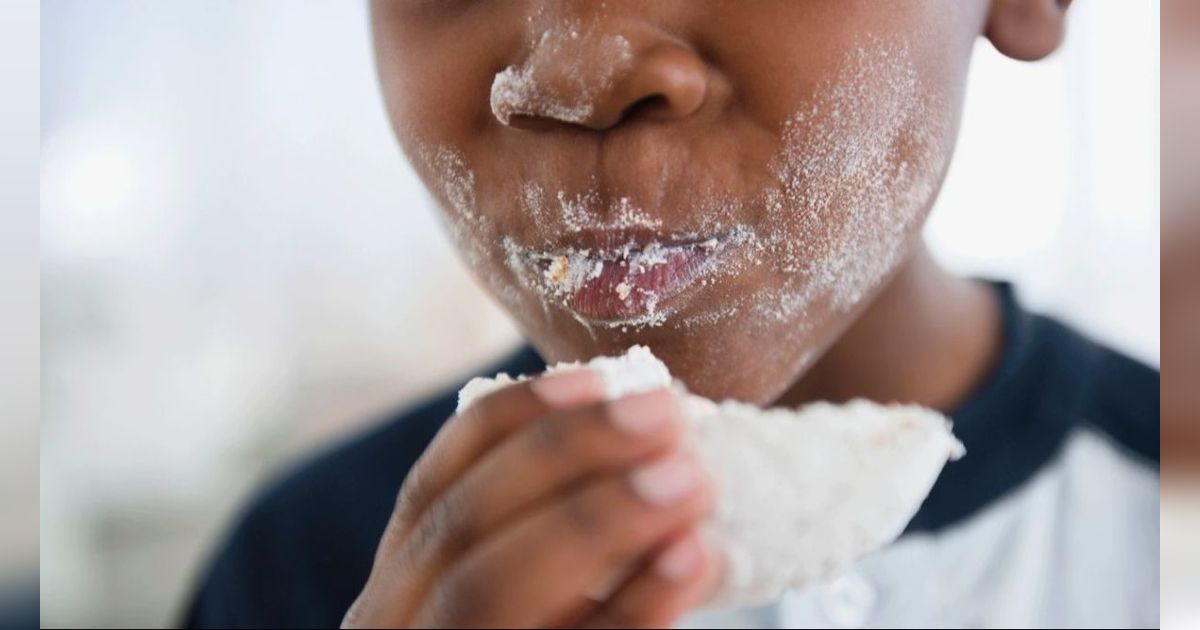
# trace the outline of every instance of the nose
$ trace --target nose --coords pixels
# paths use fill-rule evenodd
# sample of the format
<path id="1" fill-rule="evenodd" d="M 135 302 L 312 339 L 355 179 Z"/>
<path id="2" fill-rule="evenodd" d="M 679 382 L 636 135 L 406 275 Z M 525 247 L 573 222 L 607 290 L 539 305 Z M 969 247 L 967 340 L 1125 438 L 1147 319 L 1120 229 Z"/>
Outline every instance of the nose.
<path id="1" fill-rule="evenodd" d="M 639 117 L 655 120 L 683 119 L 695 113 L 704 103 L 707 91 L 706 66 L 698 56 L 682 46 L 673 43 L 659 45 L 645 52 L 624 77 L 598 96 L 591 115 L 582 124 L 598 131 L 617 125 L 624 119 Z"/>
<path id="2" fill-rule="evenodd" d="M 491 102 L 493 113 L 501 123 L 516 129 L 534 130 L 561 125 L 571 125 L 603 132 L 632 120 L 665 121 L 688 118 L 703 107 L 708 93 L 708 69 L 703 59 L 685 43 L 658 32 L 637 31 L 630 29 L 620 32 L 571 28 L 562 33 L 552 29 L 542 33 L 520 65 L 510 66 L 496 75 L 492 85 Z"/>

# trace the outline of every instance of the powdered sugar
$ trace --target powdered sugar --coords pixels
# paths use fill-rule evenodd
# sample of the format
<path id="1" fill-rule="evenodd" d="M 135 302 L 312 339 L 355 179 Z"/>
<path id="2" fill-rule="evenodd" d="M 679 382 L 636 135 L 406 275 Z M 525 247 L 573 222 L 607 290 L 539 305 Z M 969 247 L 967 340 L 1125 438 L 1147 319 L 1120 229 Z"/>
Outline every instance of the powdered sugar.
<path id="1" fill-rule="evenodd" d="M 838 75 L 817 89 L 814 99 L 787 121 L 782 134 L 781 149 L 770 165 L 777 185 L 750 199 L 713 199 L 697 213 L 701 218 L 696 234 L 740 233 L 738 253 L 722 259 L 720 273 L 734 276 L 760 266 L 783 280 L 766 284 L 752 294 L 733 297 L 677 322 L 684 327 L 709 326 L 742 312 L 752 312 L 766 321 L 793 321 L 806 315 L 814 302 L 825 297 L 835 310 L 846 312 L 862 301 L 904 255 L 906 241 L 934 191 L 946 160 L 939 145 L 935 98 L 924 92 L 906 46 L 874 40 L 852 50 Z M 570 231 L 637 226 L 656 227 L 662 223 L 620 197 L 621 208 L 601 209 L 594 191 L 570 198 L 560 191 L 550 200 L 540 184 L 525 182 L 523 203 L 530 216 Z M 756 213 L 761 219 L 747 222 Z"/>
<path id="2" fill-rule="evenodd" d="M 668 262 L 668 257 L 688 249 L 701 250 L 715 255 L 688 269 L 690 282 L 708 283 L 709 277 L 723 272 L 720 255 L 727 248 L 734 249 L 742 244 L 749 233 L 745 230 L 738 230 L 719 239 L 714 238 L 686 244 L 667 245 L 654 241 L 643 247 L 630 241 L 615 247 L 587 249 L 571 247 L 559 250 L 536 250 L 520 246 L 512 239 L 505 237 L 504 244 L 507 265 L 524 285 L 536 289 L 545 301 L 559 304 L 570 312 L 570 297 L 588 281 L 599 276 L 607 265 L 618 265 L 625 268 L 629 278 L 613 287 L 614 293 L 619 300 L 627 300 L 636 292 L 645 299 L 645 312 L 633 317 L 609 321 L 589 321 L 577 315 L 576 319 L 590 328 L 597 325 L 612 329 L 622 329 L 663 326 L 672 311 L 658 306 L 662 296 L 654 291 L 629 284 L 639 275 Z"/>
<path id="3" fill-rule="evenodd" d="M 769 601 L 786 588 L 801 588 L 832 578 L 849 568 L 857 559 L 895 539 L 923 501 L 946 461 L 963 455 L 962 445 L 953 437 L 948 420 L 936 412 L 909 404 L 884 406 L 860 399 L 844 405 L 816 403 L 797 410 L 781 409 L 762 410 L 733 400 L 717 403 L 688 393 L 646 347 L 636 346 L 620 357 L 599 357 L 584 365 L 573 363 L 552 366 L 548 372 L 585 367 L 599 373 L 609 399 L 671 386 L 688 424 L 687 442 L 712 478 L 718 495 L 715 511 L 703 527 L 725 558 L 723 580 L 709 606 L 745 606 Z M 459 393 L 459 412 L 486 393 L 520 380 L 502 374 L 493 379 L 473 379 Z"/>
<path id="4" fill-rule="evenodd" d="M 744 217 L 754 207 L 762 218 L 750 224 L 755 228 L 740 260 L 729 260 L 728 265 L 745 269 L 762 265 L 784 279 L 708 312 L 682 321 L 683 326 L 709 326 L 742 311 L 754 312 L 761 321 L 788 322 L 802 319 L 817 300 L 826 299 L 835 311 L 846 312 L 861 302 L 903 258 L 907 240 L 933 195 L 946 161 L 940 138 L 939 98 L 922 90 L 920 80 L 906 45 L 873 40 L 851 52 L 838 76 L 817 88 L 814 99 L 786 121 L 780 150 L 770 165 L 778 186 L 764 191 L 749 203 L 725 202 L 725 207 Z"/>
<path id="5" fill-rule="evenodd" d="M 538 182 L 522 182 L 520 204 L 523 212 L 541 226 L 567 232 L 577 232 L 585 230 L 621 230 L 633 228 L 658 229 L 662 227 L 662 220 L 651 216 L 644 210 L 638 207 L 627 197 L 619 197 L 606 202 L 597 184 L 593 183 L 583 193 L 571 195 L 559 189 L 551 196 Z"/>
<path id="6" fill-rule="evenodd" d="M 515 115 L 534 116 L 579 124 L 587 121 L 594 111 L 594 100 L 601 91 L 611 88 L 614 77 L 632 61 L 631 44 L 623 36 L 597 32 L 593 29 L 583 27 L 576 21 L 568 21 L 545 30 L 533 41 L 523 64 L 509 66 L 496 75 L 491 86 L 490 105 L 495 118 L 508 125 Z M 593 61 L 581 66 L 568 60 L 588 57 Z"/>
<path id="7" fill-rule="evenodd" d="M 686 216 L 690 225 L 673 227 L 672 238 L 721 238 L 726 250 L 699 280 L 705 286 L 748 273 L 764 276 L 749 293 L 723 293 L 721 300 L 695 301 L 686 317 L 673 318 L 673 311 L 655 306 L 649 316 L 612 324 L 623 329 L 670 325 L 685 329 L 710 327 L 734 317 L 763 327 L 792 322 L 789 334 L 804 334 L 814 304 L 827 304 L 836 312 L 847 312 L 863 301 L 905 255 L 907 242 L 932 198 L 946 161 L 941 143 L 942 103 L 923 88 L 906 44 L 867 37 L 861 46 L 851 49 L 839 73 L 816 88 L 811 98 L 782 126 L 780 148 L 768 165 L 773 180 L 756 195 L 742 198 L 713 193 Z M 499 245 L 511 276 L 486 270 L 487 283 L 509 305 L 516 303 L 522 290 L 541 296 L 544 317 L 561 308 L 591 330 L 563 298 L 612 260 L 612 250 L 562 249 L 519 242 L 480 215 L 475 206 L 474 175 L 457 152 L 442 147 L 426 151 L 452 213 L 449 228 L 477 272 L 488 265 L 482 252 Z M 526 63 L 502 71 L 493 83 L 492 106 L 501 119 L 521 112 L 578 120 L 600 89 L 628 63 L 628 43 L 567 21 L 533 40 Z M 663 220 L 625 196 L 609 194 L 595 182 L 581 192 L 568 192 L 541 179 L 520 181 L 516 203 L 536 233 L 569 240 L 572 233 L 630 229 L 663 230 Z M 569 93 L 586 95 L 580 102 L 560 101 L 539 72 L 560 56 L 607 48 L 613 63 L 587 75 L 567 70 Z M 639 265 L 653 262 L 650 249 L 640 254 Z M 549 276 L 541 266 L 544 260 L 557 260 Z M 516 277 L 519 287 L 506 282 L 506 277 Z"/>
<path id="8" fill-rule="evenodd" d="M 907 47 L 875 42 L 872 46 L 857 48 L 836 80 L 818 92 L 822 95 L 807 108 L 796 113 L 785 127 L 782 150 L 772 167 L 782 185 L 780 195 L 769 197 L 766 204 L 771 225 L 784 226 L 778 233 L 802 234 L 802 239 L 775 239 L 771 246 L 783 270 L 797 272 L 803 279 L 802 285 L 776 296 L 774 317 L 789 318 L 802 310 L 816 297 L 829 292 L 835 307 L 845 311 L 859 302 L 903 256 L 905 241 L 925 202 L 929 201 L 945 161 L 938 145 L 934 112 L 928 106 Z M 904 154 L 915 156 L 912 162 L 903 159 Z"/>
<path id="9" fill-rule="evenodd" d="M 475 194 L 475 175 L 460 152 L 448 147 L 418 145 L 411 157 L 426 173 L 433 174 L 434 194 L 443 198 L 445 211 L 442 216 L 443 222 L 469 270 L 477 274 L 507 309 L 519 308 L 521 297 L 520 289 L 507 280 L 492 262 L 492 251 L 499 232 L 493 220 L 478 211 Z"/>

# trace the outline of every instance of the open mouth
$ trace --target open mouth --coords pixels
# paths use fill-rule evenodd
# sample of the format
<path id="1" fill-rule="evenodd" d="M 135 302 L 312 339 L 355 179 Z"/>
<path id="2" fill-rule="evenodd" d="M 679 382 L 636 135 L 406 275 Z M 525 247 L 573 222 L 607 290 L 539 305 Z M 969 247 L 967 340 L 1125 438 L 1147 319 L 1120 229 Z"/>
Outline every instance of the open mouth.
<path id="1" fill-rule="evenodd" d="M 671 300 L 696 285 L 705 283 L 703 278 L 718 268 L 723 253 L 740 240 L 729 234 L 702 238 L 673 239 L 663 238 L 633 239 L 618 247 L 572 247 L 550 252 L 519 251 L 518 256 L 533 277 L 533 284 L 547 298 L 564 306 L 583 319 L 612 326 L 643 324 L 660 325 L 668 310 L 677 306 Z M 613 242 L 612 234 L 606 234 L 599 240 Z M 636 244 L 641 239 L 646 245 Z"/>

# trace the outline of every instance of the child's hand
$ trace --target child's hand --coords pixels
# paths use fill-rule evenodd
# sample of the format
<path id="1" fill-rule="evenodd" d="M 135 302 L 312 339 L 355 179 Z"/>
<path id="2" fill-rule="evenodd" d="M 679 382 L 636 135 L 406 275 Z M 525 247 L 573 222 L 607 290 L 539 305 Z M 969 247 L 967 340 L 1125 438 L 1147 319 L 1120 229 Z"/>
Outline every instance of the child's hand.
<path id="1" fill-rule="evenodd" d="M 717 574 L 716 561 L 701 542 L 695 527 L 712 506 L 712 488 L 697 464 L 679 449 L 684 429 L 676 403 L 665 390 L 604 403 L 599 378 L 583 370 L 523 382 L 490 394 L 448 422 L 407 477 L 379 547 L 369 581 L 346 616 L 344 627 L 393 626 L 523 627 L 552 625 L 613 626 L 666 626 L 702 600 Z M 587 597 L 627 576 L 604 602 Z"/>

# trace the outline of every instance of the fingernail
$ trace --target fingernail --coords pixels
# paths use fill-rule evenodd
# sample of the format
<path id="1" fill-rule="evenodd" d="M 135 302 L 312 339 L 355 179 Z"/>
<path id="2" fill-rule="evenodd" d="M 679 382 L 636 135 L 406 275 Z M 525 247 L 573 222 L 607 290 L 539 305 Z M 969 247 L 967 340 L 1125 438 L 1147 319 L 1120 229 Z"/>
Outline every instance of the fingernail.
<path id="1" fill-rule="evenodd" d="M 654 568 L 660 575 L 669 580 L 679 582 L 691 577 L 699 568 L 702 560 L 703 552 L 700 542 L 694 534 L 689 534 L 681 539 L 674 542 L 663 552 L 658 556 L 654 563 Z"/>
<path id="2" fill-rule="evenodd" d="M 598 377 L 588 369 L 577 369 L 563 372 L 559 372 L 538 378 L 531 382 L 530 387 L 536 396 L 551 407 L 563 407 L 599 399 L 603 393 Z"/>
<path id="3" fill-rule="evenodd" d="M 639 434 L 651 433 L 661 429 L 672 421 L 675 411 L 674 403 L 669 393 L 661 390 L 632 395 L 613 402 L 609 406 L 608 417 L 617 428 L 630 433 Z"/>
<path id="4" fill-rule="evenodd" d="M 658 505 L 670 505 L 685 499 L 699 484 L 700 476 L 693 463 L 681 454 L 677 453 L 634 470 L 631 474 L 631 484 L 635 492 L 646 502 Z"/>

